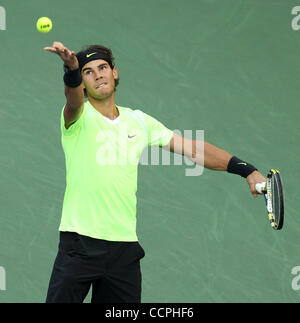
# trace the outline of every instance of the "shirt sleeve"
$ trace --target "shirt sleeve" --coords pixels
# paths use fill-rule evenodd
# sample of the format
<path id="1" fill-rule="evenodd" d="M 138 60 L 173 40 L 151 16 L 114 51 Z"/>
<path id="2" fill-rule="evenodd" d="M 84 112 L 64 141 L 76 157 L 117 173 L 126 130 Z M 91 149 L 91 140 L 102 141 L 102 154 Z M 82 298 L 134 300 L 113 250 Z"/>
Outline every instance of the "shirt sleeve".
<path id="1" fill-rule="evenodd" d="M 61 112 L 61 133 L 63 137 L 72 137 L 77 134 L 79 133 L 85 118 L 86 112 L 87 108 L 86 110 L 85 104 L 82 112 L 78 120 L 74 123 L 67 129 L 65 128 L 64 113 L 65 105 L 63 108 Z"/>
<path id="2" fill-rule="evenodd" d="M 174 133 L 164 125 L 156 119 L 147 114 L 143 112 L 142 111 L 148 134 L 148 146 L 163 146 L 168 144 L 172 138 Z"/>

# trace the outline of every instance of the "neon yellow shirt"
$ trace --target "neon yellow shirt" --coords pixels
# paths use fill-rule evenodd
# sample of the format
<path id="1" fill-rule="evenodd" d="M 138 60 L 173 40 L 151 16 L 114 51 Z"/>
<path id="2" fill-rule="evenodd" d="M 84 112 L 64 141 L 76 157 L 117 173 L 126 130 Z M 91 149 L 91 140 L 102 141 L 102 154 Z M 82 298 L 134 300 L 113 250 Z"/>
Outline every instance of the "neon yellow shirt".
<path id="1" fill-rule="evenodd" d="M 64 197 L 61 221 L 59 231 L 69 231 L 96 238 L 111 241 L 138 241 L 136 233 L 136 207 L 137 173 L 139 158 L 145 147 L 149 145 L 167 145 L 173 136 L 173 131 L 169 130 L 161 123 L 154 118 L 141 111 L 118 106 L 119 114 L 118 118 L 111 122 L 98 111 L 87 101 L 84 105 L 84 109 L 79 119 L 66 130 L 64 123 L 63 108 L 61 114 L 61 124 L 62 144 L 65 156 L 66 168 L 66 188 Z"/>

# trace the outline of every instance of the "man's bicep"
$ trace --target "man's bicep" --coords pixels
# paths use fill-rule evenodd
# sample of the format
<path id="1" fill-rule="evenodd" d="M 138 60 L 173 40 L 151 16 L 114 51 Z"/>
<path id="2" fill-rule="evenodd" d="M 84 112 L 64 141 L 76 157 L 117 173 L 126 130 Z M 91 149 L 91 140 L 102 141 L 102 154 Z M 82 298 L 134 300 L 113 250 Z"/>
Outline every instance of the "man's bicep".
<path id="1" fill-rule="evenodd" d="M 182 154 L 182 143 L 183 137 L 173 132 L 173 135 L 171 139 L 167 145 L 161 146 L 162 149 L 177 153 Z"/>
<path id="2" fill-rule="evenodd" d="M 64 124 L 66 129 L 67 129 L 79 119 L 83 111 L 84 104 L 83 104 L 78 108 L 76 109 L 72 108 L 67 104 L 65 105 L 63 116 L 64 114 Z"/>
<path id="3" fill-rule="evenodd" d="M 195 149 L 195 141 L 191 139 L 183 137 L 173 132 L 173 136 L 170 141 L 168 145 L 162 146 L 162 149 L 166 150 L 189 157 L 193 157 L 193 153 Z"/>

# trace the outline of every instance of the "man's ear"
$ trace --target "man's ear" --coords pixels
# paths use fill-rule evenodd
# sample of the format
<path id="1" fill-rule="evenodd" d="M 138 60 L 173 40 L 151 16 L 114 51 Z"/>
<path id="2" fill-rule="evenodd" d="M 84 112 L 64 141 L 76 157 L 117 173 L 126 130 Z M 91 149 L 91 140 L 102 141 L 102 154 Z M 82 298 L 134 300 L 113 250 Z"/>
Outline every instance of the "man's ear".
<path id="1" fill-rule="evenodd" d="M 115 80 L 118 79 L 118 71 L 116 67 L 117 66 L 114 66 L 112 72 L 113 72 L 113 76 Z"/>

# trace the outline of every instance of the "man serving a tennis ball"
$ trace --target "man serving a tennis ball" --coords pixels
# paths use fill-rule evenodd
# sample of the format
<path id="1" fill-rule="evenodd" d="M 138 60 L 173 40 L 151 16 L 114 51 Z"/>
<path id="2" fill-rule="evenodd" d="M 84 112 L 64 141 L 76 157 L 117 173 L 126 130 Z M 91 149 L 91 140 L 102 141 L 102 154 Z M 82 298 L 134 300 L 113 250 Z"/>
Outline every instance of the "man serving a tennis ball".
<path id="1" fill-rule="evenodd" d="M 136 208 L 137 168 L 140 155 L 146 146 L 159 146 L 166 150 L 186 156 L 195 163 L 203 166 L 203 156 L 200 147 L 204 144 L 204 167 L 214 170 L 221 170 L 240 175 L 245 178 L 249 185 L 251 193 L 256 196 L 255 184 L 266 181 L 265 177 L 260 174 L 254 166 L 209 143 L 185 138 L 176 134 L 154 118 L 138 110 L 123 107 L 115 105 L 115 90 L 119 83 L 118 72 L 110 49 L 100 45 L 89 46 L 76 54 L 59 42 L 54 42 L 52 46 L 43 48 L 58 55 L 64 63 L 64 78 L 66 103 L 62 110 L 61 123 L 62 142 L 66 161 L 66 186 L 60 228 L 60 242 L 49 285 L 46 302 L 83 302 L 92 285 L 92 302 L 141 302 L 141 281 L 140 260 L 146 255 L 138 240 L 136 233 Z"/>

